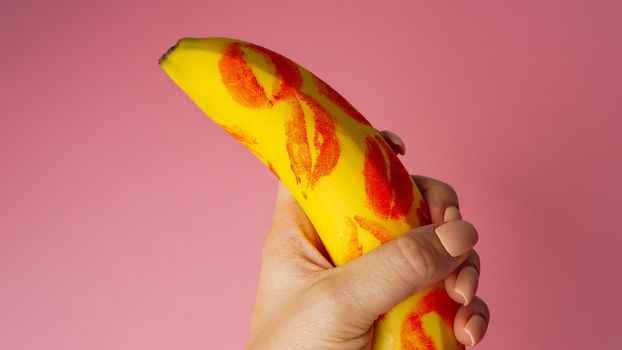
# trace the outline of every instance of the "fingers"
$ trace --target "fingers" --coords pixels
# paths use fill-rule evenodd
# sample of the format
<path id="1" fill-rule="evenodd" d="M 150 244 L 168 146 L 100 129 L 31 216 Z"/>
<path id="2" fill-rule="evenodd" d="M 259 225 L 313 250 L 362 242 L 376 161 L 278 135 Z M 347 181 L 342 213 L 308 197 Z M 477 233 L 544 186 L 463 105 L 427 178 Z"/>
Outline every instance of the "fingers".
<path id="1" fill-rule="evenodd" d="M 306 258 L 325 268 L 329 268 L 333 265 L 327 260 L 328 254 L 316 230 L 304 211 L 295 198 L 283 183 L 280 180 L 277 187 L 275 205 L 272 224 L 267 237 L 264 247 L 264 258 L 270 258 L 280 256 L 286 251 L 294 253 Z"/>
<path id="2" fill-rule="evenodd" d="M 455 190 L 449 185 L 441 181 L 428 177 L 420 175 L 411 175 L 417 187 L 420 191 L 430 210 L 431 218 L 433 223 L 437 223 L 461 218 L 459 211 L 459 204 L 458 197 Z M 445 215 L 449 215 L 446 219 Z M 453 206 L 453 209 L 448 209 Z"/>
<path id="3" fill-rule="evenodd" d="M 472 250 L 469 256 L 461 266 L 445 278 L 444 282 L 447 293 L 453 300 L 461 304 L 466 305 L 470 304 L 474 299 L 477 291 L 479 279 L 480 263 L 479 256 L 475 250 Z"/>
<path id="4" fill-rule="evenodd" d="M 301 231 L 308 240 L 324 257 L 328 256 L 325 248 L 319 236 L 308 218 L 292 194 L 280 180 L 277 187 L 275 208 L 273 218 L 273 227 L 277 226 L 281 228 L 286 227 L 285 231 L 295 234 Z M 405 146 L 403 141 L 395 134 L 389 131 L 379 131 L 390 146 L 397 154 L 405 154 Z M 283 234 L 283 229 L 270 229 L 269 240 L 282 238 Z M 277 233 L 277 237 L 273 237 L 273 233 Z M 300 228 L 291 230 L 288 228 Z"/>
<path id="5" fill-rule="evenodd" d="M 283 220 L 288 221 L 296 220 L 304 213 L 302 209 L 299 205 L 295 198 L 283 183 L 282 181 L 278 181 L 276 193 L 274 213 L 273 217 L 273 221 L 279 221 Z"/>
<path id="6" fill-rule="evenodd" d="M 449 185 L 433 178 L 417 175 L 412 175 L 413 180 L 422 194 L 429 208 L 432 218 L 432 223 L 436 223 L 458 219 L 462 218 L 459 212 L 459 206 L 458 197 L 455 190 Z M 405 155 L 405 145 L 401 138 L 396 134 L 390 131 L 382 130 L 380 133 L 396 154 Z M 449 211 L 449 217 L 444 217 L 446 209 L 452 207 L 454 208 Z"/>
<path id="7" fill-rule="evenodd" d="M 464 262 L 444 280 L 445 286 L 449 296 L 457 302 L 462 304 L 455 319 L 455 333 L 459 341 L 465 345 L 474 345 L 480 342 L 484 335 L 489 321 L 489 312 L 485 303 L 475 296 L 478 286 L 480 270 L 480 259 L 476 251 L 472 250 Z M 418 175 L 411 175 L 414 181 L 428 205 L 433 223 L 461 220 L 462 216 L 459 209 L 459 203 L 457 193 L 450 185 L 435 179 Z M 395 153 L 403 155 L 405 151 L 404 143 L 397 135 L 389 131 L 380 131 Z"/>
<path id="8" fill-rule="evenodd" d="M 398 135 L 390 131 L 384 130 L 379 132 L 380 133 L 390 146 L 393 151 L 397 154 L 404 155 L 405 153 L 405 145 L 404 143 Z"/>
<path id="9" fill-rule="evenodd" d="M 436 224 L 419 227 L 403 235 L 344 265 L 332 270 L 332 280 L 335 287 L 348 297 L 352 308 L 359 311 L 361 316 L 373 320 L 407 297 L 423 290 L 445 277 L 459 266 L 469 257 L 471 248 L 477 241 L 477 232 L 473 225 L 465 221 L 458 220 L 440 224 Z"/>
<path id="10" fill-rule="evenodd" d="M 456 337 L 460 343 L 471 346 L 480 343 L 485 334 L 490 320 L 490 313 L 488 308 L 484 301 L 477 297 L 467 306 L 461 306 L 456 313 L 454 324 L 454 332 Z"/>

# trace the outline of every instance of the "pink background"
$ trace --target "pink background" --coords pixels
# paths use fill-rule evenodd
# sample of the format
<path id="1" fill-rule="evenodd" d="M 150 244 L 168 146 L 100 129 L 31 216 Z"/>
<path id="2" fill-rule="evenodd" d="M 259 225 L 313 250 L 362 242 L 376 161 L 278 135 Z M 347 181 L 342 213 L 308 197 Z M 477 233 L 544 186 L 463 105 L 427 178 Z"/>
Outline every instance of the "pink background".
<path id="1" fill-rule="evenodd" d="M 289 3 L 282 1 L 108 1 L 104 2 L 3 0 L 0 16 L 0 36 L 3 47 L 0 113 L 0 349 L 241 349 L 246 341 L 258 275 L 261 245 L 271 218 L 276 179 L 258 160 L 201 114 L 156 64 L 159 56 L 180 37 L 225 36 L 248 40 L 281 52 L 317 73 L 345 96 L 378 128 L 397 131 L 408 144 L 404 163 L 412 173 L 425 174 L 450 183 L 459 193 L 464 217 L 478 227 L 483 265 L 479 295 L 489 303 L 493 315 L 488 334 L 479 349 L 610 349 L 619 348 L 621 278 L 619 265 L 621 184 L 622 36 L 622 1 L 517 1 L 394 2 L 320 1 Z"/>

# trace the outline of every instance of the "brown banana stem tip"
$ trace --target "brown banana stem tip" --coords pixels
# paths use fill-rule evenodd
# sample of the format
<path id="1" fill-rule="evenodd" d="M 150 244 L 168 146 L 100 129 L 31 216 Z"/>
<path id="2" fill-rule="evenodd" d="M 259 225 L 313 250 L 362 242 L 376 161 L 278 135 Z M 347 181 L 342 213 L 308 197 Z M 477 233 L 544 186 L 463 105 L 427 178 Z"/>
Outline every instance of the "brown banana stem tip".
<path id="1" fill-rule="evenodd" d="M 179 41 L 177 41 L 177 43 L 168 49 L 158 60 L 158 64 L 162 64 L 160 63 L 176 48 L 179 43 Z"/>

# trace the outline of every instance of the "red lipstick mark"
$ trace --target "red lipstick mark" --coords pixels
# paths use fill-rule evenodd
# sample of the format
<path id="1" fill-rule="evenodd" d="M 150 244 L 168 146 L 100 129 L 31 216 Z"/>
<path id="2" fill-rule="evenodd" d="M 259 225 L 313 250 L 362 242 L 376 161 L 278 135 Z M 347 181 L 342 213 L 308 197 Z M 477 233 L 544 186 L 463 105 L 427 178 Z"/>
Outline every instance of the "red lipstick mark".
<path id="1" fill-rule="evenodd" d="M 422 321 L 422 317 L 427 314 L 433 312 L 437 313 L 446 324 L 452 329 L 456 312 L 458 308 L 458 304 L 449 297 L 444 288 L 436 288 L 426 295 L 417 303 L 413 307 L 406 318 L 403 322 L 401 336 L 401 343 L 402 349 L 411 350 L 438 350 L 431 337 L 424 332 Z"/>
<path id="2" fill-rule="evenodd" d="M 279 178 L 279 176 L 276 170 L 271 162 L 267 161 L 267 165 L 270 171 L 278 178 Z"/>
<path id="3" fill-rule="evenodd" d="M 224 84 L 235 101 L 247 107 L 259 109 L 272 106 L 272 101 L 269 100 L 251 69 L 244 60 L 244 54 L 239 43 L 231 43 L 225 48 L 219 61 L 219 70 Z"/>
<path id="4" fill-rule="evenodd" d="M 276 74 L 280 79 L 275 84 L 275 88 L 273 88 L 273 96 L 275 97 L 279 96 L 280 91 L 286 86 L 296 90 L 300 90 L 303 78 L 298 69 L 298 65 L 289 59 L 271 50 L 254 44 L 250 43 L 246 46 L 263 55 L 272 62 L 276 70 Z"/>
<path id="5" fill-rule="evenodd" d="M 290 166 L 296 180 L 297 185 L 301 183 L 304 175 L 308 174 L 312 168 L 311 154 L 308 141 L 305 115 L 299 100 L 295 97 L 295 92 L 292 91 L 288 93 L 291 96 L 288 100 L 293 108 L 293 113 L 287 121 L 285 125 L 287 143 L 286 147 L 290 162 Z"/>
<path id="6" fill-rule="evenodd" d="M 401 164 L 396 156 L 379 134 L 373 137 L 366 137 L 366 143 L 367 147 L 364 164 L 365 188 L 369 205 L 380 217 L 384 218 L 399 219 L 407 216 L 410 211 L 414 197 L 413 192 L 413 185 L 411 177 Z"/>
<path id="7" fill-rule="evenodd" d="M 240 128 L 226 127 L 228 126 L 221 125 L 222 128 L 228 133 L 241 143 L 248 148 L 252 147 L 252 146 L 258 144 L 257 139 L 244 130 Z"/>
<path id="8" fill-rule="evenodd" d="M 289 100 L 294 108 L 293 114 L 286 124 L 287 150 L 293 172 L 298 183 L 304 180 L 309 188 L 313 188 L 319 179 L 330 174 L 336 165 L 340 154 L 340 150 L 335 128 L 335 121 L 321 106 L 310 97 L 293 92 L 296 97 Z M 315 126 L 313 130 L 313 142 L 309 142 L 307 131 L 307 125 L 306 116 L 302 108 L 303 103 L 311 110 Z M 311 146 L 315 151 L 315 158 L 311 151 Z"/>
<path id="9" fill-rule="evenodd" d="M 355 222 L 351 218 L 346 217 L 346 230 L 344 240 L 344 257 L 345 263 L 349 262 L 362 255 L 362 246 L 359 240 L 358 235 L 358 230 Z"/>
<path id="10" fill-rule="evenodd" d="M 368 231 L 369 232 L 383 244 L 391 240 L 393 236 L 390 231 L 386 229 L 383 225 L 368 218 L 363 217 L 355 214 L 354 220 L 358 223 L 360 227 Z"/>
<path id="11" fill-rule="evenodd" d="M 223 83 L 236 101 L 245 106 L 252 108 L 271 108 L 278 100 L 287 103 L 292 107 L 292 113 L 285 124 L 287 143 L 286 147 L 292 171 L 298 184 L 304 181 L 305 185 L 302 191 L 306 197 L 304 188 L 313 188 L 321 178 L 330 174 L 337 164 L 340 154 L 340 148 L 336 132 L 335 119 L 324 107 L 313 98 L 301 91 L 303 78 L 296 63 L 268 49 L 252 44 L 231 43 L 224 50 L 219 65 Z M 274 65 L 277 79 L 272 88 L 271 96 L 267 97 L 263 89 L 253 74 L 249 64 L 245 61 L 241 45 L 257 52 L 265 57 Z M 308 132 L 307 117 L 303 109 L 303 103 L 311 112 L 314 126 L 312 132 Z"/>
<path id="12" fill-rule="evenodd" d="M 334 118 L 318 103 L 312 98 L 306 95 L 300 95 L 301 100 L 312 110 L 315 127 L 312 146 L 317 152 L 317 156 L 310 171 L 310 176 L 309 186 L 313 187 L 319 179 L 330 174 L 337 164 L 340 154 L 340 149 L 338 140 L 336 134 L 336 127 Z"/>
<path id="13" fill-rule="evenodd" d="M 347 113 L 351 118 L 362 124 L 371 126 L 371 125 L 362 114 L 355 109 L 348 101 L 335 90 L 326 83 L 314 75 L 313 76 L 313 81 L 321 94 L 325 96 L 334 103 Z"/>

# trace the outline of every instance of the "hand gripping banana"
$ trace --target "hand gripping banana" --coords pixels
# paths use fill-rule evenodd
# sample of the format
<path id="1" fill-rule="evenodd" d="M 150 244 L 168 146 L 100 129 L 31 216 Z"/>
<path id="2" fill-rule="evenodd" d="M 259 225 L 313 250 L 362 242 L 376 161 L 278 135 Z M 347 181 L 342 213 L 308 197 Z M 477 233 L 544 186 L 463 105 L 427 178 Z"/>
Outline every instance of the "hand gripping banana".
<path id="1" fill-rule="evenodd" d="M 158 61 L 168 75 L 200 108 L 210 118 L 257 156 L 289 189 L 314 225 L 334 264 L 339 266 L 360 256 L 412 228 L 430 223 L 428 208 L 409 174 L 376 129 L 345 99 L 327 84 L 306 69 L 285 57 L 263 47 L 236 39 L 214 37 L 210 38 L 183 38 Z M 458 306 L 446 293 L 442 281 L 433 287 L 407 299 L 379 318 L 375 329 L 373 349 L 407 349 L 438 350 L 463 349 L 453 335 L 453 322 Z"/>

